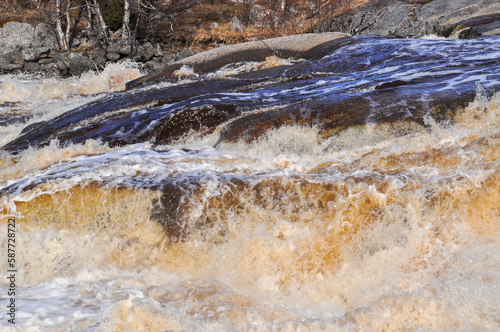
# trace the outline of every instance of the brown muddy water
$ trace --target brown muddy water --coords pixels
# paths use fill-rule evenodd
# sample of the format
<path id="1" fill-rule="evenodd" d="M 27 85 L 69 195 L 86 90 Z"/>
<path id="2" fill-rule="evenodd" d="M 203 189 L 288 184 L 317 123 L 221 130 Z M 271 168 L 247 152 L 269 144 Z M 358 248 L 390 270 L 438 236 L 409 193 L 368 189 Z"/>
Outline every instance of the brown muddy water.
<path id="1" fill-rule="evenodd" d="M 0 190 L 1 330 L 24 331 L 496 331 L 500 329 L 500 104 L 500 39 L 488 37 L 469 41 L 358 38 L 321 59 L 310 61 L 269 59 L 267 63 L 239 63 L 201 77 L 186 67 L 171 81 L 127 91 L 124 83 L 141 75 L 131 64 L 112 65 L 102 73 L 70 79 L 0 75 Z M 8 267 L 9 219 L 15 219 L 15 325 L 8 323 L 9 286 Z"/>

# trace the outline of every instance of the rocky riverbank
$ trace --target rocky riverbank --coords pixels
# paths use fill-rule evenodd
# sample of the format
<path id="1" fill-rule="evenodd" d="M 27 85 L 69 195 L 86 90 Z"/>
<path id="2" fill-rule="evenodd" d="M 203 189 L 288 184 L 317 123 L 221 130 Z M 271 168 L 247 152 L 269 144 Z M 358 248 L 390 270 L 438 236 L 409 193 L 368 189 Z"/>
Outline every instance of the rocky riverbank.
<path id="1" fill-rule="evenodd" d="M 353 10 L 333 18 L 329 21 L 323 23 L 321 30 L 346 32 L 355 35 L 363 34 L 372 35 L 393 35 L 401 37 L 419 38 L 428 35 L 436 35 L 449 38 L 470 38 L 482 36 L 500 35 L 500 2 L 496 0 L 393 0 L 373 0 Z"/>
<path id="2" fill-rule="evenodd" d="M 69 75 L 76 76 L 91 70 L 100 70 L 110 63 L 129 60 L 137 62 L 144 71 L 151 72 L 162 68 L 169 64 L 195 54 L 190 49 L 184 49 L 174 54 L 164 54 L 160 46 L 147 42 L 140 44 L 136 43 L 128 44 L 119 39 L 112 39 L 109 45 L 92 44 L 85 40 L 77 40 L 77 46 L 71 52 L 59 53 L 57 40 L 54 30 L 51 25 L 44 23 L 33 26 L 29 24 L 13 21 L 5 24 L 0 30 L 0 73 L 21 72 L 43 72 L 50 75 L 58 75 L 65 76 Z"/>

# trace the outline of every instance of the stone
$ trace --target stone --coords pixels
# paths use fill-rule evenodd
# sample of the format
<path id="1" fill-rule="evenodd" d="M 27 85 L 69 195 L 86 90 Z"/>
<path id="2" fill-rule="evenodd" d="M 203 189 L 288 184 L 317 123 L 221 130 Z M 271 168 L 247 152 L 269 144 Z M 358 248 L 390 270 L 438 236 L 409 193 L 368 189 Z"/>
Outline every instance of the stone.
<path id="1" fill-rule="evenodd" d="M 35 29 L 30 24 L 15 22 L 17 21 L 12 21 L 4 24 L 3 28 L 0 29 L 0 50 L 19 50 L 32 47 L 35 39 L 34 34 Z"/>
<path id="2" fill-rule="evenodd" d="M 54 62 L 55 61 L 51 58 L 45 58 L 41 59 L 37 62 L 41 65 L 49 64 Z"/>
<path id="3" fill-rule="evenodd" d="M 84 73 L 89 71 L 96 70 L 97 66 L 96 62 L 88 57 L 82 55 L 77 53 L 69 53 L 69 74 L 73 76 L 78 76 Z"/>
<path id="4" fill-rule="evenodd" d="M 187 48 L 185 48 L 181 50 L 174 55 L 174 60 L 177 61 L 187 58 L 194 55 L 195 53 L 191 50 Z"/>
<path id="5" fill-rule="evenodd" d="M 500 2 L 496 0 L 455 0 L 411 1 L 373 0 L 353 10 L 333 18 L 330 22 L 329 30 L 334 31 L 344 31 L 355 35 L 360 34 L 393 35 L 404 37 L 421 37 L 432 34 L 448 37 L 455 31 L 463 30 L 465 28 L 474 28 L 470 31 L 462 34 L 468 38 L 483 35 L 487 35 L 500 27 Z"/>
<path id="6" fill-rule="evenodd" d="M 160 45 L 159 44 L 155 44 L 154 47 L 154 56 L 157 57 L 163 56 L 163 53 Z"/>
<path id="7" fill-rule="evenodd" d="M 159 70 L 171 63 L 174 62 L 173 57 L 174 56 L 162 56 L 158 57 L 154 57 L 149 61 L 146 64 L 146 66 L 149 71 L 150 72 Z"/>
<path id="8" fill-rule="evenodd" d="M 218 27 L 218 24 L 215 22 L 214 22 L 210 24 L 209 27 L 210 30 L 214 29 Z"/>
<path id="9" fill-rule="evenodd" d="M 266 9 L 263 5 L 255 4 L 250 11 L 249 18 L 250 24 L 254 26 L 255 27 L 269 27 L 271 24 L 271 20 L 269 20 L 269 18 L 270 10 Z"/>
<path id="10" fill-rule="evenodd" d="M 126 42 L 121 40 L 115 40 L 111 42 L 110 43 L 106 49 L 107 53 L 115 53 L 127 56 L 132 54 L 132 46 L 130 42 Z"/>
<path id="11" fill-rule="evenodd" d="M 51 50 L 47 47 L 38 47 L 36 48 L 31 48 L 23 49 L 22 51 L 22 55 L 25 61 L 35 61 L 40 59 L 49 55 Z"/>
<path id="12" fill-rule="evenodd" d="M 24 59 L 21 52 L 17 51 L 8 51 L 4 53 L 0 53 L 0 63 L 11 64 L 18 64 L 22 65 L 24 63 Z"/>
<path id="13" fill-rule="evenodd" d="M 241 22 L 236 16 L 233 16 L 232 20 L 231 18 L 231 31 L 242 32 L 245 30 L 245 27 Z"/>
<path id="14" fill-rule="evenodd" d="M 120 58 L 120 54 L 116 53 L 107 53 L 106 56 L 108 60 L 115 62 L 119 60 Z"/>
<path id="15" fill-rule="evenodd" d="M 38 71 L 41 69 L 40 65 L 36 62 L 25 62 L 23 69 L 25 71 L 29 71 L 33 72 Z"/>
<path id="16" fill-rule="evenodd" d="M 59 69 L 58 68 L 56 63 L 49 63 L 47 64 L 43 64 L 41 65 L 41 69 L 45 72 L 54 75 L 60 75 L 61 73 Z"/>
<path id="17" fill-rule="evenodd" d="M 95 60 L 101 57 L 106 57 L 107 53 L 105 49 L 103 47 L 99 46 L 97 46 L 92 49 L 89 55 L 90 58 L 94 60 Z"/>
<path id="18" fill-rule="evenodd" d="M 34 39 L 33 46 L 36 48 L 48 48 L 53 51 L 58 51 L 58 45 L 57 38 L 55 32 L 53 28 L 50 24 L 44 23 L 39 23 L 35 28 L 34 35 Z"/>
<path id="19" fill-rule="evenodd" d="M 155 49 L 153 45 L 149 42 L 146 42 L 145 44 L 139 47 L 138 52 L 142 61 L 149 61 L 155 54 Z"/>

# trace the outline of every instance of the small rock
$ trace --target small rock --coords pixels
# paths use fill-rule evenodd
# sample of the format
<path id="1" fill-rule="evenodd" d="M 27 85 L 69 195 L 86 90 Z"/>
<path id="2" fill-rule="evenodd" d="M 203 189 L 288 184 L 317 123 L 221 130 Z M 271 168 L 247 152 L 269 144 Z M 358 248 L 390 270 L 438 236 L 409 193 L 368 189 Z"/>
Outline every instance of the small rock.
<path id="1" fill-rule="evenodd" d="M 49 64 L 54 62 L 54 60 L 50 58 L 42 58 L 44 59 L 40 59 L 38 62 L 40 65 Z"/>
<path id="2" fill-rule="evenodd" d="M 29 48 L 25 49 L 22 51 L 22 55 L 25 61 L 35 61 L 41 58 L 46 57 L 50 54 L 50 48 L 46 47 L 40 47 L 36 48 Z"/>
<path id="3" fill-rule="evenodd" d="M 0 64 L 2 64 L 2 63 L 6 65 L 10 64 L 21 65 L 21 68 L 24 63 L 24 59 L 22 54 L 18 51 L 8 51 L 4 53 L 0 53 Z"/>
<path id="4" fill-rule="evenodd" d="M 36 62 L 25 62 L 24 67 L 23 65 L 23 70 L 26 71 L 32 71 L 30 72 L 39 71 L 41 69 L 40 65 Z"/>
<path id="5" fill-rule="evenodd" d="M 148 42 L 143 45 L 139 47 L 138 53 L 140 56 L 142 61 L 147 61 L 151 59 L 154 55 L 155 53 L 155 49 L 151 43 L 149 42 Z"/>
<path id="6" fill-rule="evenodd" d="M 0 72 L 3 71 L 11 71 L 18 70 L 24 67 L 20 64 L 12 64 L 14 63 L 8 64 L 4 64 L 0 63 Z"/>
<path id="7" fill-rule="evenodd" d="M 101 57 L 106 57 L 107 54 L 105 49 L 100 46 L 97 46 L 92 49 L 89 55 L 90 58 L 94 60 L 95 60 Z"/>
<path id="8" fill-rule="evenodd" d="M 481 35 L 478 31 L 472 28 L 467 28 L 462 30 L 461 30 L 458 35 L 458 38 L 461 39 L 468 39 L 478 37 L 482 36 Z"/>
<path id="9" fill-rule="evenodd" d="M 69 56 L 69 74 L 74 76 L 78 76 L 88 71 L 95 70 L 97 66 L 97 63 L 88 57 L 82 55 L 77 53 L 70 53 Z"/>
<path id="10" fill-rule="evenodd" d="M 154 55 L 155 57 L 159 57 L 163 55 L 161 47 L 159 44 L 155 44 L 154 49 Z"/>
<path id="11" fill-rule="evenodd" d="M 214 29 L 218 27 L 218 24 L 215 22 L 214 22 L 209 25 L 209 29 Z"/>
<path id="12" fill-rule="evenodd" d="M 120 54 L 114 53 L 107 53 L 106 56 L 108 60 L 115 62 L 119 60 L 120 58 Z"/>
<path id="13" fill-rule="evenodd" d="M 185 48 L 181 50 L 174 55 L 174 60 L 177 61 L 181 60 L 190 56 L 194 55 L 195 53 L 191 50 L 187 48 Z"/>
<path id="14" fill-rule="evenodd" d="M 243 32 L 245 28 L 244 26 L 239 19 L 235 16 L 233 16 L 233 18 L 231 20 L 231 31 Z"/>
<path id="15" fill-rule="evenodd" d="M 125 42 L 121 40 L 115 40 L 110 43 L 106 49 L 107 53 L 115 53 L 123 55 L 128 55 L 132 54 L 132 46 L 130 42 Z"/>
<path id="16" fill-rule="evenodd" d="M 58 68 L 57 64 L 55 63 L 48 63 L 50 64 L 45 64 L 41 65 L 41 68 L 43 71 L 53 75 L 61 75 L 61 71 Z"/>
<path id="17" fill-rule="evenodd" d="M 119 29 L 115 32 L 112 34 L 116 37 L 121 37 L 123 32 L 123 29 L 121 28 Z"/>

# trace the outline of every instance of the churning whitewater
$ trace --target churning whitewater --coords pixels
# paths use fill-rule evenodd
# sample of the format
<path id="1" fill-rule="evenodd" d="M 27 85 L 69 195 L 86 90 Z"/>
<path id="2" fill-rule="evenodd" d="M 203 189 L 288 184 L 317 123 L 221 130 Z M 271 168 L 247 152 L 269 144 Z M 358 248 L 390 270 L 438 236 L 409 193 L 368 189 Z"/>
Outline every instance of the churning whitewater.
<path id="1" fill-rule="evenodd" d="M 469 330 L 495 331 L 500 329 L 500 41 L 499 37 L 464 40 L 418 40 L 365 37 L 348 40 L 317 60 L 267 58 L 265 62 L 246 62 L 229 65 L 209 74 L 200 74 L 185 66 L 172 79 L 126 91 L 124 84 L 142 74 L 130 63 L 109 66 L 101 73 L 66 79 L 12 75 L 0 76 L 0 199 L 1 222 L 0 241 L 4 275 L 8 269 L 8 219 L 16 219 L 16 325 L 7 321 L 9 279 L 1 277 L 2 330 L 37 331 L 332 331 Z"/>

